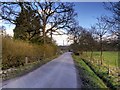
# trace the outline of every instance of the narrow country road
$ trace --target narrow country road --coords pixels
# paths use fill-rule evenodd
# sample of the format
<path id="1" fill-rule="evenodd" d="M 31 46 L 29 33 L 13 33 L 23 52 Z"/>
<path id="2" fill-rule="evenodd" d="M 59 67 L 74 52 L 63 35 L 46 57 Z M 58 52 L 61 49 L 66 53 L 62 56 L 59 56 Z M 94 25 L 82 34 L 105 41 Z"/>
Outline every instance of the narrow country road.
<path id="1" fill-rule="evenodd" d="M 76 71 L 73 60 L 71 56 L 71 53 L 69 52 L 67 52 L 65 53 L 59 57 L 51 61 L 37 69 L 32 72 L 28 73 L 28 74 L 23 76 L 16 79 L 11 80 L 7 83 L 2 85 L 2 88 L 77 88 L 77 78 Z"/>

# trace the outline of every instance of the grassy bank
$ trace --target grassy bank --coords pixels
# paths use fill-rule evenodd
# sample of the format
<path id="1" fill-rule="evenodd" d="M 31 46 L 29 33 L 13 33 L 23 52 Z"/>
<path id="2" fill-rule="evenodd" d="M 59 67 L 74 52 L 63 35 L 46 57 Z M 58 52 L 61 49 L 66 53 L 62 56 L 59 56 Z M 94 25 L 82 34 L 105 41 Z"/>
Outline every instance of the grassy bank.
<path id="1" fill-rule="evenodd" d="M 90 68 L 82 59 L 78 56 L 73 55 L 73 56 L 77 69 L 79 73 L 79 77 L 81 78 L 82 82 L 83 83 L 82 88 L 92 88 L 90 89 L 97 88 L 107 88 L 105 84 L 103 82 Z"/>
<path id="2" fill-rule="evenodd" d="M 99 55 L 100 57 L 100 52 L 95 52 L 93 53 L 93 57 L 94 58 L 90 59 L 90 52 L 87 52 L 87 55 L 85 52 L 82 56 L 81 54 L 81 57 L 88 66 L 102 79 L 107 86 L 113 90 L 117 90 L 118 87 L 120 87 L 120 84 L 118 80 L 119 78 L 118 74 L 120 71 L 117 65 L 119 63 L 117 62 L 118 56 L 118 52 L 111 52 L 107 51 L 109 52 L 103 52 L 103 64 L 101 65 L 97 62 L 100 61 Z"/>

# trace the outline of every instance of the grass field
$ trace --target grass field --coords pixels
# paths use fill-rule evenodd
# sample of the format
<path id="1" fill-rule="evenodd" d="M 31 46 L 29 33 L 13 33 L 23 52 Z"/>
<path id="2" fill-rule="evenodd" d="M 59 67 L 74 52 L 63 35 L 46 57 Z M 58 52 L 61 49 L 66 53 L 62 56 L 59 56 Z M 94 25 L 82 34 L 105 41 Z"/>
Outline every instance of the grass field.
<path id="1" fill-rule="evenodd" d="M 118 52 L 116 51 L 117 52 L 111 51 L 104 51 L 103 54 L 103 63 L 108 65 L 108 64 L 112 66 L 117 66 L 118 64 Z M 93 53 L 93 58 L 96 60 L 100 60 L 100 52 L 96 52 L 98 51 L 94 52 Z M 91 53 L 92 52 L 87 52 L 87 56 L 90 57 Z"/>

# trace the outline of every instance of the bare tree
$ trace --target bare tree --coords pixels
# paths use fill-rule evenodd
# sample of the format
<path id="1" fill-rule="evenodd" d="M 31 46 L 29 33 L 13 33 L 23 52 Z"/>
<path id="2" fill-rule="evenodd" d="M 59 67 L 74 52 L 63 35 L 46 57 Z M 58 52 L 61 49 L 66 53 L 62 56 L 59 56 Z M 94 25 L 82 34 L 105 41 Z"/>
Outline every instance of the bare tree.
<path id="1" fill-rule="evenodd" d="M 113 33 L 118 36 L 120 35 L 120 1 L 118 2 L 110 2 L 109 5 L 105 3 L 106 4 L 104 4 L 106 9 L 112 12 L 113 16 L 112 17 L 108 17 L 107 16 L 106 21 L 113 25 L 113 29 L 111 30 L 112 32 Z"/>
<path id="2" fill-rule="evenodd" d="M 43 39 L 43 43 L 45 46 L 46 42 L 46 36 L 47 34 L 51 34 L 51 39 L 52 37 L 53 32 L 55 32 L 61 29 L 66 30 L 64 29 L 69 29 L 70 25 L 76 14 L 74 11 L 73 6 L 75 6 L 71 3 L 54 2 L 42 2 L 44 3 L 35 2 L 34 5 L 34 10 L 35 8 L 40 18 L 41 26 L 41 30 L 43 34 L 42 33 L 43 37 L 42 35 Z M 45 54 L 44 52 L 44 56 L 45 58 Z"/>
<path id="3" fill-rule="evenodd" d="M 88 52 L 86 51 L 92 51 L 93 53 L 93 48 L 95 43 L 94 39 L 92 35 L 92 31 L 91 30 L 89 31 L 86 29 L 78 25 L 78 23 L 74 23 L 71 29 L 68 33 L 69 36 L 70 34 L 69 39 L 70 40 L 74 41 L 73 42 L 72 46 L 71 44 L 72 50 L 73 48 L 75 52 L 78 51 L 82 52 L 81 53 L 81 55 L 83 51 L 84 51 Z"/>
<path id="4" fill-rule="evenodd" d="M 80 50 L 79 39 L 84 28 L 78 25 L 78 24 L 75 20 L 74 22 L 71 26 L 71 29 L 67 32 L 69 33 L 67 33 L 69 37 L 68 36 L 68 41 L 73 43 L 71 45 L 70 47 L 74 50 L 72 51 L 76 52 Z"/>
<path id="5" fill-rule="evenodd" d="M 0 12 L 0 20 L 4 20 L 8 22 L 6 23 L 16 24 L 16 17 L 18 17 L 20 10 L 19 11 L 20 7 L 19 3 L 11 2 L 1 2 L 0 5 L 0 9 L 1 7 Z"/>
<path id="6" fill-rule="evenodd" d="M 70 29 L 68 33 L 69 37 L 69 41 L 73 41 L 71 42 L 78 44 L 79 42 L 79 38 L 81 34 L 81 32 L 83 29 L 83 28 L 79 26 L 77 27 L 72 27 L 71 30 Z"/>
<path id="7" fill-rule="evenodd" d="M 103 55 L 103 38 L 107 33 L 110 29 L 111 28 L 111 24 L 109 24 L 109 23 L 105 21 L 105 17 L 103 16 L 99 17 L 101 18 L 97 18 L 97 22 L 98 21 L 95 25 L 96 26 L 92 26 L 92 28 L 95 32 L 96 36 L 98 36 L 100 41 L 100 50 L 101 54 L 100 55 L 100 59 L 101 63 L 100 63 L 102 66 L 103 62 L 103 57 L 102 59 Z"/>
<path id="8" fill-rule="evenodd" d="M 88 51 L 89 49 L 91 51 L 90 60 L 94 62 L 93 53 L 95 49 L 96 51 L 97 45 L 97 43 L 95 39 L 96 39 L 94 35 L 94 31 L 92 28 L 88 29 L 87 38 L 87 39 L 89 47 Z"/>
<path id="9" fill-rule="evenodd" d="M 71 3 L 67 3 L 55 2 L 45 2 L 41 3 L 34 3 L 34 6 L 35 4 L 37 10 L 39 14 L 40 19 L 41 17 L 42 28 L 44 41 L 44 45 L 46 40 L 45 39 L 45 38 L 48 33 L 56 32 L 57 30 L 64 29 L 68 29 L 70 24 L 71 24 L 72 20 L 76 14 L 74 11 L 73 6 L 75 6 Z M 48 27 L 49 25 L 49 29 Z"/>
<path id="10" fill-rule="evenodd" d="M 52 1 L 48 2 L 47 1 L 45 2 L 36 2 L 26 3 L 22 2 L 14 3 L 3 3 L 0 5 L 1 9 L 0 19 L 3 19 L 8 21 L 13 24 L 17 24 L 18 23 L 16 17 L 17 19 L 20 15 L 19 13 L 23 11 L 23 10 L 27 8 L 26 7 L 31 9 L 31 11 L 33 10 L 40 19 L 40 24 L 38 24 L 42 27 L 38 29 L 40 30 L 39 31 L 43 32 L 42 33 L 43 41 L 44 45 L 46 41 L 46 36 L 50 34 L 52 38 L 52 36 L 53 32 L 60 31 L 58 30 L 62 29 L 64 30 L 69 29 L 71 22 L 72 24 L 72 18 L 73 20 L 76 15 L 76 13 L 75 13 L 73 8 L 74 4 L 70 3 L 54 2 L 50 2 Z M 16 7 L 18 8 L 15 8 Z"/>

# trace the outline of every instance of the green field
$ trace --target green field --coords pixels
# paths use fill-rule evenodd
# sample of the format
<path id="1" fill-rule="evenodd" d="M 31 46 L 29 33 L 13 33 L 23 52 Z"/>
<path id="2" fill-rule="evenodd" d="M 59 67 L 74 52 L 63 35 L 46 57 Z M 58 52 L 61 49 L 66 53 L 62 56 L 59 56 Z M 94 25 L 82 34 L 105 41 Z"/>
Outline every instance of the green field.
<path id="1" fill-rule="evenodd" d="M 108 64 L 112 66 L 117 66 L 118 64 L 118 52 L 110 51 L 104 51 L 103 54 L 103 63 L 108 65 Z M 100 60 L 100 52 L 95 51 L 94 53 L 93 51 L 93 56 L 94 60 Z M 91 53 L 92 52 L 87 52 L 87 56 L 90 57 Z"/>

